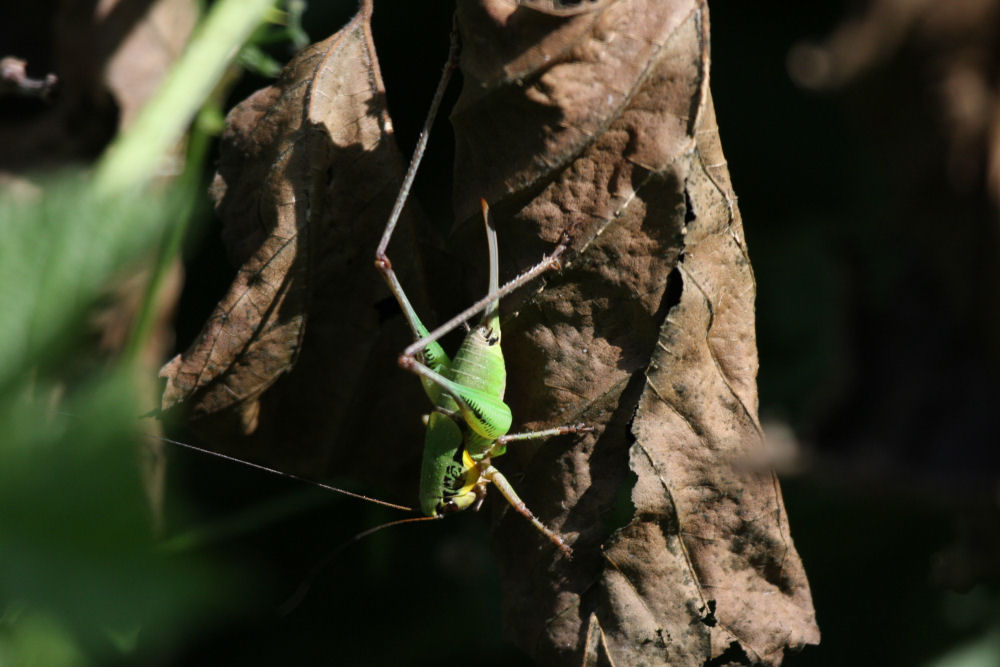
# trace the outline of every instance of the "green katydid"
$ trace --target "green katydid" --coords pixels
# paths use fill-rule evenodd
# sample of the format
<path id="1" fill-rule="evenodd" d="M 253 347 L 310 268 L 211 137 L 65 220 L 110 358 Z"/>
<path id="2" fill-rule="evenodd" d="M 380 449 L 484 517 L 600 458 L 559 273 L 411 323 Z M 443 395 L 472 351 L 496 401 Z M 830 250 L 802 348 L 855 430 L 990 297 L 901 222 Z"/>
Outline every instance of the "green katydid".
<path id="1" fill-rule="evenodd" d="M 504 475 L 491 464 L 492 459 L 504 454 L 508 442 L 592 431 L 591 427 L 581 424 L 508 435 L 512 422 L 511 410 L 503 401 L 507 374 L 500 345 L 501 336 L 498 305 L 500 297 L 524 285 L 546 271 L 560 268 L 559 259 L 570 245 L 566 234 L 552 253 L 505 285 L 499 286 L 498 241 L 485 200 L 481 200 L 489 254 L 489 284 L 488 295 L 430 333 L 422 323 L 397 278 L 386 251 L 421 160 L 436 112 L 458 59 L 457 33 L 453 31 L 449 56 L 408 169 L 375 255 L 375 263 L 402 309 L 415 340 L 399 357 L 400 366 L 418 375 L 434 410 L 425 417 L 426 431 L 419 493 L 421 510 L 430 518 L 471 508 L 478 510 L 484 500 L 486 486 L 492 482 L 508 502 L 568 556 L 573 552 L 560 535 L 546 527 L 525 505 Z M 465 323 L 482 310 L 481 323 L 470 329 L 453 359 L 449 359 L 437 339 Z"/>
<path id="2" fill-rule="evenodd" d="M 392 230 L 391 222 L 376 254 L 375 262 L 401 307 L 416 340 L 399 357 L 400 366 L 418 375 L 434 408 L 425 421 L 427 427 L 420 482 L 420 507 L 427 516 L 438 516 L 471 508 L 478 509 L 484 498 L 487 484 L 493 483 L 509 503 L 568 556 L 572 553 L 564 539 L 539 521 L 518 496 L 505 476 L 492 465 L 492 459 L 504 454 L 508 442 L 590 431 L 590 427 L 580 424 L 524 433 L 508 434 L 512 421 L 511 410 L 502 400 L 506 383 L 506 373 L 500 343 L 499 298 L 548 270 L 559 268 L 559 258 L 567 248 L 568 238 L 564 237 L 554 251 L 539 263 L 501 288 L 498 277 L 498 249 L 496 232 L 490 220 L 488 204 L 481 201 L 489 251 L 489 291 L 485 298 L 431 333 L 420 320 L 402 288 L 385 253 Z M 437 340 L 480 310 L 485 311 L 478 326 L 471 328 L 453 359 L 448 358 Z"/>

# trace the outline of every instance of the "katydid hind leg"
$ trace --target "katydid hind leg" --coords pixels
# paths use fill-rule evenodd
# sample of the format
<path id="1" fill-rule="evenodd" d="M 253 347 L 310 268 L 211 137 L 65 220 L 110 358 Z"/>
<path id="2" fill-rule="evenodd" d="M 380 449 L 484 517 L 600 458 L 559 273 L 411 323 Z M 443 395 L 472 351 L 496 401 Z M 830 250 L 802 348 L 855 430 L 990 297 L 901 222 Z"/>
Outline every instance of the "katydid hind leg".
<path id="1" fill-rule="evenodd" d="M 544 439 L 561 435 L 587 433 L 594 431 L 594 427 L 588 425 L 584 423 L 571 424 L 542 430 L 525 432 L 513 434 L 508 434 L 498 437 L 496 441 L 498 445 L 503 446 L 510 442 L 523 440 Z"/>
<path id="2" fill-rule="evenodd" d="M 451 77 L 458 64 L 459 46 L 457 24 L 452 29 L 449 53 L 409 165 L 375 254 L 375 265 L 385 280 L 404 313 L 415 340 L 426 337 L 428 333 L 404 291 L 387 255 L 388 246 L 400 217 L 425 151 L 431 129 Z M 443 349 L 435 340 L 421 347 L 423 362 L 436 371 L 442 371 L 447 367 L 449 360 Z M 436 402 L 437 394 L 433 387 L 425 382 L 424 387 L 432 402 Z"/>
<path id="3" fill-rule="evenodd" d="M 511 484 L 502 473 L 493 466 L 489 466 L 483 474 L 497 489 L 514 509 L 527 519 L 540 532 L 556 545 L 568 558 L 572 558 L 572 549 L 561 535 L 549 528 L 536 517 L 518 495 Z"/>
<path id="4" fill-rule="evenodd" d="M 500 298 L 533 280 L 546 271 L 560 268 L 559 258 L 568 249 L 569 237 L 564 235 L 556 249 L 537 264 L 502 286 L 499 285 L 498 247 L 496 233 L 489 216 L 489 208 L 485 200 L 481 200 L 488 245 L 490 268 L 490 284 L 486 296 L 450 320 L 416 341 L 405 349 L 399 359 L 400 366 L 421 376 L 427 387 L 427 382 L 438 382 L 446 392 L 453 393 L 439 380 L 445 370 L 433 368 L 417 357 L 421 350 L 427 350 L 431 344 L 436 344 L 438 339 L 463 324 L 480 311 L 485 311 L 482 324 L 493 332 L 498 343 L 500 336 L 498 306 Z M 460 406 L 464 404 L 461 398 L 453 396 Z"/>
<path id="5" fill-rule="evenodd" d="M 569 248 L 570 238 L 564 234 L 559 243 L 553 251 L 536 264 L 501 286 L 494 292 L 490 293 L 426 335 L 413 343 L 404 350 L 401 357 L 414 356 L 420 349 L 437 340 L 464 323 L 477 314 L 489 308 L 500 299 L 539 277 L 550 270 L 557 270 L 561 268 L 561 257 Z"/>
<path id="6" fill-rule="evenodd" d="M 407 199 L 428 142 L 430 131 L 451 77 L 458 64 L 459 47 L 457 23 L 452 28 L 448 58 L 440 78 L 412 157 L 378 247 L 375 254 L 377 267 L 381 259 L 386 259 L 386 251 L 403 208 Z"/>

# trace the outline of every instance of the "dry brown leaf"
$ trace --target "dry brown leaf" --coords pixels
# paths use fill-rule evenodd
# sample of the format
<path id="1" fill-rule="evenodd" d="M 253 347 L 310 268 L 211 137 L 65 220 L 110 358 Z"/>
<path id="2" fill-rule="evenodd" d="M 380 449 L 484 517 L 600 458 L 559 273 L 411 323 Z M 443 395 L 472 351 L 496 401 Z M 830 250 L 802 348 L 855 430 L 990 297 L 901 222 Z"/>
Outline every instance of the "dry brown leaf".
<path id="1" fill-rule="evenodd" d="M 114 40 L 115 50 L 107 56 L 103 77 L 118 106 L 120 128 L 129 127 L 138 112 L 160 86 L 169 68 L 178 57 L 186 44 L 199 13 L 198 3 L 193 0 L 161 0 L 151 3 L 130 3 L 119 0 L 101 0 L 94 9 L 95 19 Z"/>
<path id="2" fill-rule="evenodd" d="M 719 142 L 708 84 L 708 22 L 704 1 L 623 0 L 576 3 L 470 0 L 459 4 L 465 86 L 453 114 L 457 142 L 455 206 L 459 221 L 476 219 L 480 196 L 494 205 L 506 277 L 534 263 L 568 229 L 576 252 L 563 271 L 502 301 L 509 401 L 519 429 L 586 421 L 599 428 L 592 436 L 541 444 L 524 476 L 513 483 L 544 522 L 575 538 L 575 560 L 565 560 L 518 516 L 506 511 L 496 530 L 508 628 L 518 644 L 543 664 L 692 664 L 738 662 L 779 663 L 785 649 L 819 641 L 808 584 L 790 535 L 774 473 L 750 465 L 763 443 L 757 416 L 753 281 L 739 215 Z M 343 31 L 296 57 L 277 84 L 254 95 L 231 112 L 216 191 L 229 251 L 243 269 L 194 346 L 163 369 L 168 381 L 165 406 L 184 403 L 196 418 L 225 423 L 238 413 L 256 442 L 283 445 L 286 468 L 318 474 L 332 464 L 324 449 L 304 458 L 301 451 L 328 443 L 377 458 L 380 477 L 420 440 L 399 410 L 424 403 L 417 381 L 400 381 L 394 361 L 406 335 L 381 326 L 375 303 L 385 295 L 370 262 L 397 185 L 399 169 L 368 29 L 369 5 Z M 458 248 L 482 248 L 479 221 L 458 229 Z M 413 251 L 404 235 L 390 252 L 396 266 Z M 454 281 L 453 267 L 435 267 L 428 279 Z M 506 459 L 525 458 L 531 447 L 519 444 Z M 482 274 L 467 283 L 486 285 Z"/>
<path id="3" fill-rule="evenodd" d="M 367 447 L 365 438 L 384 439 L 391 426 L 383 418 L 364 428 L 353 427 L 385 412 L 387 402 L 417 400 L 420 387 L 379 387 L 406 341 L 403 329 L 383 337 L 377 303 L 388 295 L 373 266 L 373 253 L 399 185 L 400 161 L 393 141 L 369 26 L 371 10 L 369 2 L 343 30 L 297 54 L 274 85 L 256 92 L 229 113 L 213 190 L 227 248 L 239 272 L 191 348 L 165 365 L 160 374 L 168 380 L 163 397 L 163 409 L 182 404 L 203 431 L 214 432 L 217 446 L 229 441 L 245 456 L 262 454 L 255 447 L 282 449 L 271 461 L 286 470 L 322 474 L 332 447 L 342 444 L 345 454 L 384 457 L 391 462 L 386 446 Z M 398 271 L 414 253 L 405 228 L 394 242 Z M 394 424 L 396 432 L 420 440 L 416 415 L 411 429 Z M 411 457 L 420 450 L 408 442 Z"/>
<path id="4" fill-rule="evenodd" d="M 497 530 L 507 626 L 517 643 L 542 664 L 703 664 L 707 661 L 779 664 L 784 650 L 819 641 L 806 574 L 791 541 L 778 483 L 773 473 L 746 464 L 763 445 L 757 416 L 754 284 L 739 215 L 718 137 L 708 83 L 708 15 L 704 2 L 637 0 L 583 4 L 573 16 L 555 16 L 506 0 L 459 3 L 465 86 L 453 115 L 457 141 L 455 206 L 459 219 L 472 218 L 480 195 L 493 203 L 507 276 L 531 264 L 568 228 L 576 254 L 561 273 L 507 301 L 504 336 L 509 375 L 507 401 L 524 429 L 583 420 L 600 427 L 592 437 L 541 444 L 517 489 L 545 523 L 576 537 L 574 561 L 564 560 L 513 512 L 506 512 Z"/>
<path id="5" fill-rule="evenodd" d="M 58 3 L 57 11 L 25 6 L 13 22 L 18 27 L 47 27 L 46 33 L 36 36 L 39 43 L 52 42 L 50 60 L 58 85 L 49 105 L 30 116 L 6 122 L 0 128 L 0 164 L 7 168 L 22 170 L 89 160 L 99 154 L 117 131 L 129 125 L 138 111 L 160 85 L 167 71 L 180 54 L 189 37 L 199 13 L 199 4 L 193 0 L 158 0 L 146 2 L 126 2 L 122 0 L 104 0 L 83 3 L 66 0 Z M 36 17 L 40 11 L 45 19 Z"/>

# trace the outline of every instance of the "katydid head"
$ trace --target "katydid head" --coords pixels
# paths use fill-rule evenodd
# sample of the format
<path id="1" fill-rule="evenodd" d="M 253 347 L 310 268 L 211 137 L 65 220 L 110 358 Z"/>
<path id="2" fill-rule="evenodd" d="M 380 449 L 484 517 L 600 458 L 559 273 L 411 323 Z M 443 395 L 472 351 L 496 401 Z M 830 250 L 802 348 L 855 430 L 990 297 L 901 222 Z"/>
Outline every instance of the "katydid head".
<path id="1" fill-rule="evenodd" d="M 483 348 L 488 348 L 500 345 L 502 337 L 498 316 L 495 314 L 489 318 L 485 317 L 480 324 L 475 327 L 470 329 L 466 335 L 466 339 L 472 338 L 475 340 L 471 344 L 477 345 Z"/>

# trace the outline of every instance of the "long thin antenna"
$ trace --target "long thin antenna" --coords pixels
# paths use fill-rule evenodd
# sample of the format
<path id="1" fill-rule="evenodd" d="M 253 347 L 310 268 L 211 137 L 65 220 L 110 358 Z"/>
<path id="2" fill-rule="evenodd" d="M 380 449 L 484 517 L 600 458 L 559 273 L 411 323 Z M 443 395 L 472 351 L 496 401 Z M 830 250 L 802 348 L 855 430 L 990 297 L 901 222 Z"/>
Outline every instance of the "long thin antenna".
<path id="1" fill-rule="evenodd" d="M 414 512 L 413 508 L 370 497 L 342 489 L 310 478 L 279 470 L 195 445 L 161 436 L 149 436 L 155 437 L 165 442 L 186 448 L 197 452 L 244 465 L 245 466 L 295 480 L 304 482 L 335 493 L 403 511 Z"/>
<path id="2" fill-rule="evenodd" d="M 330 565 L 337 556 L 353 544 L 370 535 L 383 529 L 403 524 L 437 520 L 441 519 L 445 515 L 432 515 L 428 516 L 414 517 L 387 522 L 361 532 L 341 544 L 315 565 L 310 571 L 293 594 L 279 606 L 278 611 L 280 615 L 285 616 L 292 612 L 302 601 L 308 593 L 321 571 Z"/>

